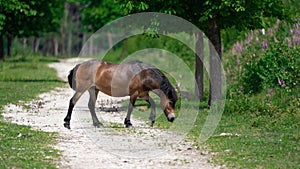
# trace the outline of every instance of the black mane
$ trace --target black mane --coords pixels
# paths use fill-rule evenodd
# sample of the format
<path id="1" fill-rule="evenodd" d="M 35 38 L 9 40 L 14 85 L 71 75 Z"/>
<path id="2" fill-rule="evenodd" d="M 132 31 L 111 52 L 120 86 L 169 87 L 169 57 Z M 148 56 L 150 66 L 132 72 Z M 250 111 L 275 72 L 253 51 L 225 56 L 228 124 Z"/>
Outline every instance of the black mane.
<path id="1" fill-rule="evenodd" d="M 178 98 L 177 94 L 175 90 L 171 84 L 168 79 L 160 70 L 153 66 L 149 64 L 142 62 L 138 60 L 134 60 L 127 63 L 129 64 L 136 65 L 131 67 L 134 69 L 137 69 L 133 72 L 137 72 L 143 70 L 150 70 L 152 71 L 154 76 L 160 83 L 160 88 L 165 95 L 169 98 L 173 105 L 174 106 L 178 99 Z"/>
<path id="2" fill-rule="evenodd" d="M 160 88 L 163 92 L 172 102 L 173 106 L 175 106 L 176 101 L 177 103 L 178 98 L 177 94 L 175 90 L 171 84 L 168 79 L 161 71 L 156 68 L 152 68 L 151 70 L 155 72 L 155 74 L 160 76 Z"/>

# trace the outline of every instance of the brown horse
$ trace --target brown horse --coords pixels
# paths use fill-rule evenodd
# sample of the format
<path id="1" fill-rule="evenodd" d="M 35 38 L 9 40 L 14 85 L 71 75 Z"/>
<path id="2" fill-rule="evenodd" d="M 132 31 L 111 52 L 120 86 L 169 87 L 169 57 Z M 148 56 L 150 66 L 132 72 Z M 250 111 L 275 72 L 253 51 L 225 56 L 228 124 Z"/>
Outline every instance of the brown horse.
<path id="1" fill-rule="evenodd" d="M 93 120 L 93 125 L 98 127 L 103 125 L 99 121 L 95 113 L 95 104 L 97 97 L 99 91 L 111 96 L 116 97 L 130 96 L 130 101 L 127 114 L 124 123 L 127 127 L 132 127 L 130 120 L 131 113 L 136 100 L 139 97 L 148 102 L 151 106 L 151 113 L 149 118 L 152 127 L 154 123 L 156 115 L 155 108 L 155 103 L 149 95 L 150 90 L 159 96 L 161 101 L 160 105 L 163 110 L 169 122 L 173 122 L 175 115 L 175 105 L 178 99 L 176 92 L 165 75 L 158 69 L 148 64 L 138 61 L 134 61 L 123 64 L 115 64 L 97 60 L 90 60 L 77 65 L 71 70 L 68 79 L 70 87 L 76 91 L 72 98 L 70 99 L 68 111 L 67 115 L 64 120 L 64 126 L 70 129 L 70 121 L 73 108 L 78 100 L 87 89 L 90 95 L 88 106 Z"/>

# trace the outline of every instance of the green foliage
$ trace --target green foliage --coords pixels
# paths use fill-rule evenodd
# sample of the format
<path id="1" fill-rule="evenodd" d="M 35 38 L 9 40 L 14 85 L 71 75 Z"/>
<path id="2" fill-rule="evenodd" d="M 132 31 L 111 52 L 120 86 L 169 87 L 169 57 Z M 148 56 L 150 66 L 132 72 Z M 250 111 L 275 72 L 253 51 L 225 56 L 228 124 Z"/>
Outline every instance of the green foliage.
<path id="1" fill-rule="evenodd" d="M 260 92 L 263 88 L 282 87 L 286 88 L 288 90 L 296 87 L 300 85 L 300 61 L 299 57 L 300 53 L 300 47 L 290 50 L 287 44 L 280 44 L 275 43 L 270 48 L 270 50 L 259 57 L 252 58 L 252 61 L 246 61 L 244 66 L 245 68 L 245 72 L 242 78 L 243 87 L 247 93 L 252 92 L 256 93 Z"/>
<path id="2" fill-rule="evenodd" d="M 224 55 L 224 65 L 226 68 L 227 77 L 230 81 L 227 92 L 227 97 L 225 109 L 222 119 L 216 132 L 216 136 L 211 138 L 207 143 L 211 148 L 213 152 L 218 152 L 213 161 L 220 164 L 225 164 L 230 168 L 297 168 L 299 165 L 299 140 L 300 102 L 299 67 L 300 63 L 299 54 L 299 44 L 297 39 L 299 36 L 299 24 L 290 25 L 283 22 L 277 21 L 275 26 L 264 30 L 250 31 L 245 36 L 246 40 L 237 42 L 233 45 L 233 49 Z M 219 136 L 220 133 L 237 133 L 237 135 L 229 136 Z"/>
<path id="3" fill-rule="evenodd" d="M 94 32 L 96 31 L 106 24 L 122 16 L 122 12 L 119 5 L 115 1 L 107 0 L 98 1 L 90 0 L 82 0 L 82 2 L 80 2 L 86 6 L 81 10 L 82 22 L 85 26 L 86 31 Z"/>
<path id="4" fill-rule="evenodd" d="M 14 39 L 12 43 L 11 51 L 11 55 L 15 61 L 16 58 L 24 58 L 24 59 L 29 56 L 35 56 L 39 57 L 40 55 L 39 53 L 35 53 L 33 52 L 31 47 L 27 46 L 25 47 L 17 40 L 19 39 Z"/>
<path id="5" fill-rule="evenodd" d="M 288 91 L 292 88 L 299 86 L 300 80 L 300 67 L 299 69 L 300 61 L 299 57 L 300 51 L 300 27 L 299 23 L 291 25 L 285 23 L 278 20 L 274 27 L 266 29 L 262 29 L 259 31 L 252 31 L 246 34 L 246 40 L 235 43 L 230 54 L 230 58 L 224 61 L 226 66 L 227 64 L 229 78 L 234 79 L 238 87 L 242 86 L 245 93 L 258 93 L 265 89 L 280 87 L 284 88 Z M 227 63 L 235 63 L 236 63 L 230 65 Z"/>
<path id="6" fill-rule="evenodd" d="M 64 1 L 58 0 L 51 0 L 29 1 L 11 0 L 6 1 L 1 1 L 0 4 L 1 8 L 0 9 L 0 34 L 10 34 L 16 36 L 24 36 L 37 35 L 46 32 L 55 31 L 59 28 L 60 19 L 63 15 L 63 7 Z"/>
<path id="7" fill-rule="evenodd" d="M 222 29 L 229 28 L 233 26 L 241 30 L 247 28 L 252 29 L 256 28 L 260 28 L 264 25 L 265 21 L 265 17 L 276 17 L 280 19 L 289 19 L 291 15 L 288 11 L 290 7 L 290 1 L 287 2 L 283 0 L 277 0 L 270 2 L 269 0 L 255 1 L 245 1 L 223 0 L 212 1 L 208 0 L 202 1 L 178 1 L 180 0 L 164 1 L 161 0 L 157 1 L 150 1 L 127 0 L 123 1 L 119 1 L 121 7 L 125 10 L 125 14 L 141 12 L 149 12 L 147 11 L 156 12 L 161 12 L 169 14 L 173 14 L 183 18 L 191 22 L 196 25 L 205 32 L 207 32 L 208 25 L 207 21 L 213 18 L 217 18 L 218 22 L 218 26 Z"/>
<path id="8" fill-rule="evenodd" d="M 7 1 L 1 1 L 0 4 L 1 8 L 0 9 L 0 31 L 3 31 L 4 28 L 6 23 L 8 22 L 10 18 L 9 18 L 8 14 L 13 14 L 14 16 L 12 17 L 18 16 L 16 15 L 21 15 L 28 16 L 35 15 L 37 11 L 30 9 L 29 5 L 24 2 L 23 2 L 16 0 L 9 0 Z"/>

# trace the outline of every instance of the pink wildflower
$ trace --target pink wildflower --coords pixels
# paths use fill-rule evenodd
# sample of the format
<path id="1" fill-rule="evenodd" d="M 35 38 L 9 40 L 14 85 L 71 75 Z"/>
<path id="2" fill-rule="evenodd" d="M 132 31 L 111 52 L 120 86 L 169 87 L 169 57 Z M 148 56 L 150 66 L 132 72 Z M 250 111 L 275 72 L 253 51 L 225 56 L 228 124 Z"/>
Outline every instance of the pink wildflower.
<path id="1" fill-rule="evenodd" d="M 294 40 L 295 45 L 299 45 L 300 43 L 300 38 L 299 37 L 295 37 L 293 38 Z"/>
<path id="2" fill-rule="evenodd" d="M 241 43 L 237 42 L 239 43 L 235 43 L 234 46 L 234 48 L 235 52 L 239 53 L 243 51 L 243 47 Z"/>
<path id="3" fill-rule="evenodd" d="M 272 28 L 268 28 L 268 35 L 272 36 L 273 34 L 273 29 Z"/>
<path id="4" fill-rule="evenodd" d="M 237 59 L 237 65 L 240 66 L 241 64 L 240 59 Z"/>
<path id="5" fill-rule="evenodd" d="M 286 41 L 288 43 L 288 47 L 292 47 L 292 43 L 291 39 L 286 37 L 285 39 L 285 43 Z"/>
<path id="6" fill-rule="evenodd" d="M 267 47 L 268 49 L 268 40 L 265 39 L 262 43 L 262 51 L 264 52 Z"/>
<path id="7" fill-rule="evenodd" d="M 278 83 L 281 87 L 285 87 L 285 82 L 279 78 L 277 78 L 278 82 Z"/>
<path id="8" fill-rule="evenodd" d="M 274 90 L 275 89 L 271 88 L 268 93 L 270 95 L 272 95 L 274 91 Z"/>
<path id="9" fill-rule="evenodd" d="M 262 33 L 260 34 L 265 35 L 265 29 L 264 28 L 259 31 Z"/>
<path id="10" fill-rule="evenodd" d="M 293 35 L 293 29 L 290 29 L 290 35 Z"/>

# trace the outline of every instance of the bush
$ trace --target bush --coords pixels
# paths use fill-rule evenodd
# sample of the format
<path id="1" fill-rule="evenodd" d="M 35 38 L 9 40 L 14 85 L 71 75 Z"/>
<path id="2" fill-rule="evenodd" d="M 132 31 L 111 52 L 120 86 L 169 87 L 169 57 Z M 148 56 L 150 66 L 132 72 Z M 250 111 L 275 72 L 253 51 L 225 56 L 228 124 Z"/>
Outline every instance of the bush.
<path id="1" fill-rule="evenodd" d="M 252 58 L 249 60 L 245 59 L 243 62 L 244 72 L 242 76 L 242 80 L 241 82 L 245 92 L 248 93 L 252 92 L 255 93 L 259 93 L 264 88 L 283 87 L 287 89 L 293 88 L 300 84 L 300 58 L 299 60 L 300 52 L 300 46 L 294 49 L 290 49 L 287 45 L 283 43 L 279 44 L 280 43 L 274 43 L 267 52 L 263 53 L 260 57 Z"/>
<path id="2" fill-rule="evenodd" d="M 291 25 L 278 20 L 273 28 L 269 28 L 247 32 L 245 41 L 236 42 L 233 46 L 231 53 L 228 53 L 229 57 L 226 64 L 228 69 L 228 77 L 232 80 L 236 80 L 235 85 L 237 84 L 239 89 L 241 86 L 244 93 L 259 93 L 264 89 L 279 87 L 285 88 L 288 92 L 293 88 L 298 86 L 300 82 L 300 70 L 299 66 L 300 58 L 300 22 Z"/>

